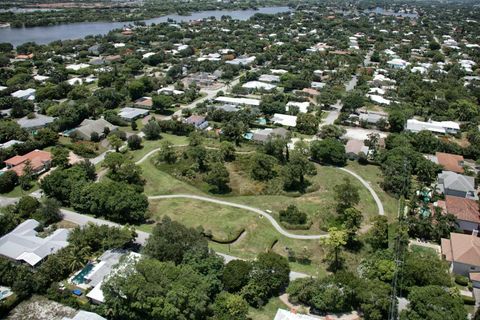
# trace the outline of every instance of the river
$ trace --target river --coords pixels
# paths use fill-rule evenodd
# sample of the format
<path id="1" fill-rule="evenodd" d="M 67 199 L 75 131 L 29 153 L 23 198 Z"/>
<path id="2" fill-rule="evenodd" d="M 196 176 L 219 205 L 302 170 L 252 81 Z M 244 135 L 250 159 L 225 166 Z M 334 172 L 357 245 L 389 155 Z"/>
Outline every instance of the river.
<path id="1" fill-rule="evenodd" d="M 4 28 L 0 29 L 0 42 L 8 42 L 16 46 L 28 42 L 35 42 L 38 44 L 46 44 L 57 40 L 80 39 L 90 35 L 103 35 L 114 29 L 122 28 L 132 22 L 84 22 L 80 23 L 64 24 L 59 25 L 23 28 Z M 212 17 L 219 19 L 223 16 L 228 16 L 238 20 L 247 20 L 257 13 L 269 14 L 273 14 L 291 11 L 289 7 L 266 7 L 255 10 L 219 10 L 195 12 L 187 16 L 182 16 L 175 14 L 167 15 L 143 21 L 147 24 L 167 22 L 169 19 L 178 22 L 183 22 L 202 19 Z"/>

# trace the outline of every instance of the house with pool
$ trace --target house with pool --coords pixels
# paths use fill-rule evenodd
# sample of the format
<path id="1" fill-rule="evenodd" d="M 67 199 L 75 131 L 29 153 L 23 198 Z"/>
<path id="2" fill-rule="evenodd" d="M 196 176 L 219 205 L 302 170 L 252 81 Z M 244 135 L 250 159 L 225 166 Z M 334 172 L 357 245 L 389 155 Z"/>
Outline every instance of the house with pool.
<path id="1" fill-rule="evenodd" d="M 123 250 L 107 250 L 98 258 L 94 261 L 88 263 L 84 268 L 73 275 L 68 281 L 69 283 L 89 292 L 85 295 L 92 303 L 99 304 L 104 302 L 103 292 L 101 286 L 109 277 L 118 273 L 139 260 L 141 256 L 139 253 Z"/>

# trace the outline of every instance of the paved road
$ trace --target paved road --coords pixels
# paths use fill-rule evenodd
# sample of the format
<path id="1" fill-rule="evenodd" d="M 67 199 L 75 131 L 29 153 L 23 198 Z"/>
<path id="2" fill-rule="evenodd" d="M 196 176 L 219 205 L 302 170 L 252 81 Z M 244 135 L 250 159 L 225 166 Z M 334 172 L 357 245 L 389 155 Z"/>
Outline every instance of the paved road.
<path id="1" fill-rule="evenodd" d="M 360 176 L 354 172 L 348 169 L 344 168 L 337 168 L 343 171 L 348 173 L 353 176 L 363 184 L 368 190 L 374 199 L 378 208 L 378 214 L 380 215 L 384 215 L 384 208 L 382 203 L 380 199 L 375 191 L 366 180 L 365 180 Z"/>
<path id="2" fill-rule="evenodd" d="M 319 128 L 324 127 L 322 126 L 334 124 L 335 121 L 339 116 L 343 107 L 341 100 L 337 100 L 337 102 L 333 105 L 330 107 L 334 110 L 329 111 L 328 115 L 327 116 L 319 126 Z M 345 89 L 347 92 L 352 91 L 355 87 L 358 81 L 358 79 L 357 75 L 354 75 L 349 82 L 345 85 Z"/>
<path id="3" fill-rule="evenodd" d="M 244 205 L 226 201 L 207 197 L 195 195 L 185 194 L 179 194 L 175 195 L 167 195 L 151 196 L 147 198 L 150 200 L 166 199 L 179 198 L 185 198 L 192 199 L 214 203 L 227 206 L 234 207 L 242 209 L 253 212 L 262 216 L 266 218 L 273 226 L 278 232 L 284 236 L 292 239 L 307 240 L 313 240 L 328 237 L 328 234 L 318 235 L 303 235 L 293 234 L 283 229 L 277 221 L 268 213 L 260 209 Z"/>

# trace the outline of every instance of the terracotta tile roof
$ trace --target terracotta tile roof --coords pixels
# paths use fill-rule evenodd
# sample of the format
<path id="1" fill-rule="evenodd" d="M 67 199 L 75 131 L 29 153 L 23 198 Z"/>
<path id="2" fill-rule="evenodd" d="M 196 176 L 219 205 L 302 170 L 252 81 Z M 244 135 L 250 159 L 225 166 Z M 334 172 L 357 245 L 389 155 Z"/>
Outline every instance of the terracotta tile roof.
<path id="1" fill-rule="evenodd" d="M 19 177 L 20 176 L 23 175 L 23 170 L 27 162 L 30 161 L 31 166 L 34 171 L 38 171 L 44 168 L 46 163 L 51 161 L 52 157 L 50 152 L 39 150 L 34 150 L 22 156 L 16 156 L 6 160 L 5 164 L 12 167 L 10 170 L 15 171 Z"/>
<path id="2" fill-rule="evenodd" d="M 469 272 L 469 277 L 471 281 L 480 281 L 480 272 L 471 272 L 470 274 Z"/>
<path id="3" fill-rule="evenodd" d="M 474 200 L 452 196 L 447 195 L 445 198 L 447 212 L 452 214 L 456 216 L 460 220 L 468 221 L 476 223 L 480 223 L 480 215 L 478 202 Z"/>
<path id="4" fill-rule="evenodd" d="M 450 233 L 450 240 L 446 239 L 441 239 L 442 254 L 444 254 L 447 261 L 457 262 L 466 264 L 474 266 L 480 266 L 480 238 L 474 235 L 470 235 L 457 233 Z"/>
<path id="5" fill-rule="evenodd" d="M 439 164 L 443 166 L 445 170 L 446 170 L 458 173 L 463 173 L 464 171 L 463 166 L 462 168 L 461 164 L 464 160 L 463 156 L 459 155 L 437 152 L 436 155 Z"/>

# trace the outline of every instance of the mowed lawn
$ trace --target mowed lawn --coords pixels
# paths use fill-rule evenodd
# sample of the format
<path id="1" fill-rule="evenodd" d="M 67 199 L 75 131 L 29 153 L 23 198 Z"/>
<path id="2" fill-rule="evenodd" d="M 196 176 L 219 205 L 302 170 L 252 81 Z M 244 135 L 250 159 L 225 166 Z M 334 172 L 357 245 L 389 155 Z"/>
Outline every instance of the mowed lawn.
<path id="1" fill-rule="evenodd" d="M 387 193 L 382 189 L 381 184 L 383 181 L 383 176 L 381 170 L 379 166 L 371 165 L 361 165 L 357 162 L 349 161 L 346 167 L 348 169 L 355 172 L 368 182 L 369 182 L 371 187 L 375 190 L 381 200 L 384 207 L 385 213 L 390 219 L 396 219 L 398 211 L 398 199 Z"/>
<path id="2" fill-rule="evenodd" d="M 303 272 L 317 276 L 323 276 L 326 272 L 323 263 L 324 254 L 319 240 L 295 240 L 280 235 L 266 219 L 250 211 L 211 203 L 199 200 L 189 199 L 162 199 L 150 201 L 150 208 L 152 219 L 158 221 L 165 215 L 190 227 L 195 228 L 201 226 L 206 230 L 210 230 L 216 238 L 226 239 L 230 238 L 241 230 L 245 230 L 242 236 L 232 244 L 221 244 L 210 241 L 210 245 L 214 250 L 247 259 L 253 259 L 261 252 L 272 250 L 284 256 L 288 256 L 287 248 L 297 254 L 306 249 L 312 254 L 311 263 L 304 264 L 293 261 L 290 266 L 296 271 Z M 137 227 L 143 231 L 152 232 L 153 224 L 148 224 Z"/>
<path id="3" fill-rule="evenodd" d="M 144 162 L 140 165 L 143 171 L 143 175 L 146 180 L 145 193 L 149 196 L 155 195 L 176 194 L 193 194 L 219 198 L 236 203 L 248 205 L 259 209 L 272 211 L 272 215 L 278 219 L 278 212 L 293 204 L 299 207 L 299 209 L 305 211 L 313 222 L 311 229 L 306 232 L 292 232 L 295 233 L 318 233 L 321 231 L 327 231 L 328 227 L 335 224 L 335 210 L 334 187 L 339 184 L 343 183 L 343 179 L 347 178 L 358 188 L 360 195 L 360 202 L 357 208 L 365 215 L 365 223 L 368 223 L 371 218 L 378 214 L 378 209 L 369 191 L 356 179 L 347 173 L 339 170 L 333 167 L 329 167 L 317 165 L 317 175 L 309 178 L 312 184 L 311 188 L 313 192 L 307 193 L 299 196 L 279 195 L 264 195 L 248 190 L 244 190 L 245 196 L 241 195 L 219 195 L 207 193 L 188 183 L 177 179 L 171 175 L 156 168 L 150 159 Z M 235 183 L 240 184 L 239 180 L 246 180 L 244 184 L 247 186 L 255 186 L 252 182 L 244 177 L 238 177 L 235 172 L 231 172 L 231 176 L 235 175 Z"/>
<path id="4" fill-rule="evenodd" d="M 160 221 L 163 216 L 168 216 L 173 220 L 178 221 L 189 227 L 195 228 L 200 227 L 211 232 L 215 238 L 222 239 L 230 239 L 237 235 L 250 224 L 254 223 L 255 218 L 254 214 L 244 210 L 207 202 L 191 199 L 176 198 L 172 199 L 150 200 L 151 220 Z M 154 225 L 141 226 L 142 230 L 150 232 Z"/>

